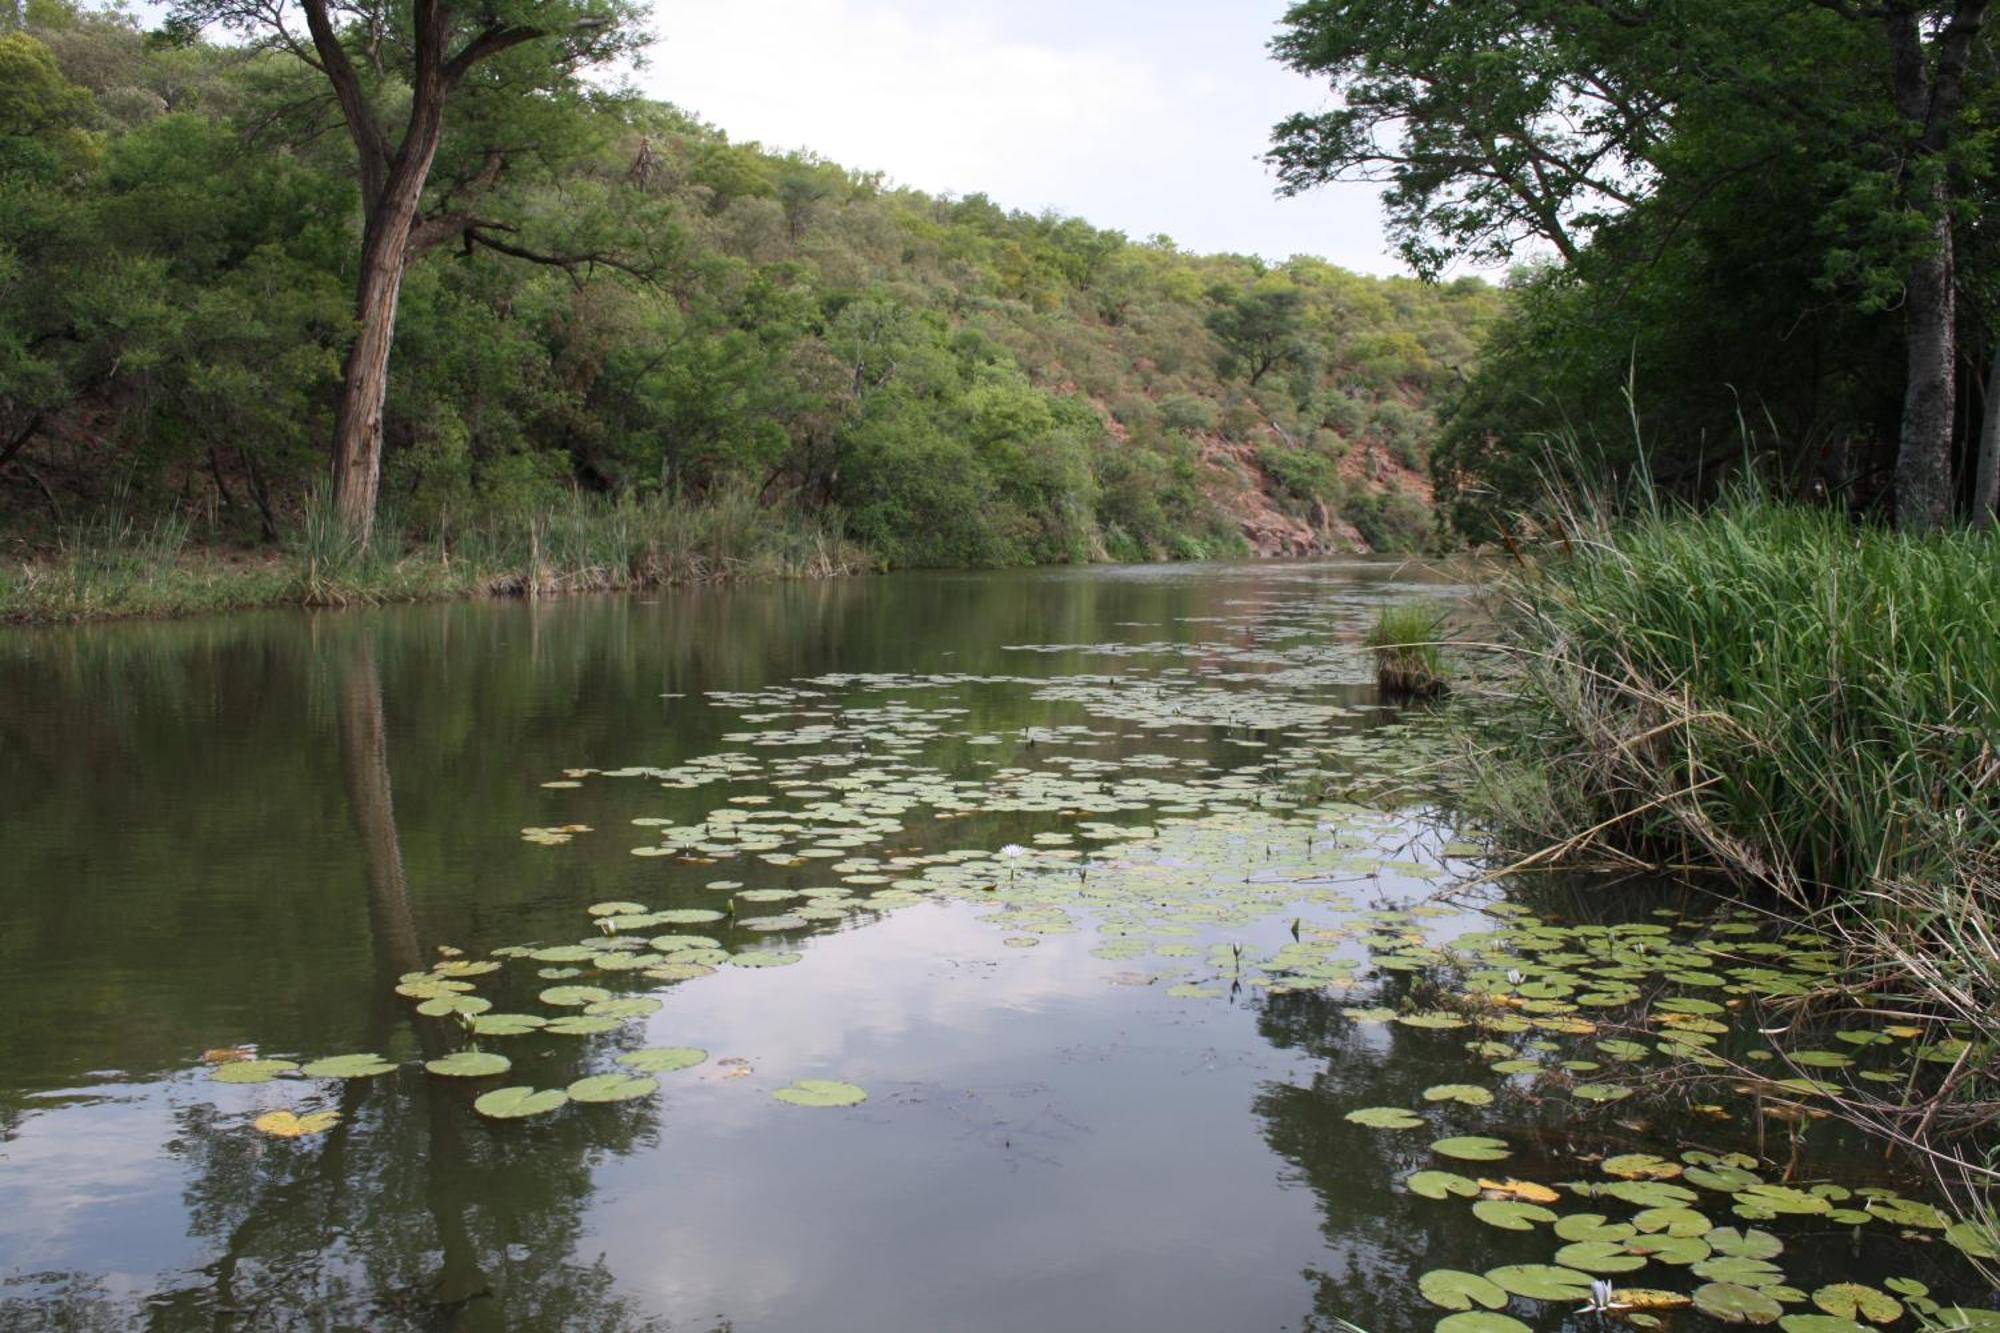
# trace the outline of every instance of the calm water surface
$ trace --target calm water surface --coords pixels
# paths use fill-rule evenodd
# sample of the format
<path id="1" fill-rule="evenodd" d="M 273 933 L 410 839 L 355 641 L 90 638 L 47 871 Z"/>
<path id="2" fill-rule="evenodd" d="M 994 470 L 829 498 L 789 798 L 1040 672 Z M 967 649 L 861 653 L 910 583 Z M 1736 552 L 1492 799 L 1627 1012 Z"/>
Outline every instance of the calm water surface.
<path id="1" fill-rule="evenodd" d="M 734 922 L 678 927 L 804 960 L 668 983 L 621 975 L 611 989 L 665 1001 L 612 1035 L 508 1037 L 509 1081 L 557 1088 L 637 1045 L 694 1045 L 710 1055 L 645 1099 L 502 1123 L 472 1112 L 479 1085 L 427 1075 L 420 1063 L 456 1039 L 392 989 L 451 949 L 577 941 L 597 901 L 712 910 L 728 900 L 711 882 L 792 889 L 913 874 L 755 854 L 634 856 L 725 804 L 752 811 L 815 762 L 874 787 L 911 768 L 994 792 L 1044 773 L 1219 782 L 1244 773 L 1251 812 L 1298 766 L 1269 710 L 1310 705 L 1340 769 L 1396 768 L 1405 718 L 1378 703 L 1355 640 L 1376 604 L 1427 590 L 1414 570 L 1358 563 L 919 576 L 614 598 L 229 619 L 0 636 L 0 1329 L 191 1329 L 1308 1330 L 1344 1317 L 1375 1333 L 1428 1329 L 1439 1313 L 1413 1292 L 1419 1272 L 1547 1260 L 1548 1235 L 1519 1237 L 1397 1188 L 1434 1134 L 1491 1127 L 1473 1111 L 1436 1113 L 1433 1133 L 1384 1136 L 1343 1119 L 1356 1106 L 1421 1106 L 1425 1087 L 1466 1075 L 1466 1035 L 1355 1021 L 1345 985 L 1276 994 L 1214 982 L 1218 944 L 1269 956 L 1326 900 L 1235 908 L 1161 955 L 1122 956 L 1093 928 L 1008 931 L 959 893 L 757 935 Z M 1343 877 L 1359 908 L 1422 904 L 1475 865 L 1448 851 L 1450 831 L 1417 809 L 1367 825 L 1376 860 Z M 1073 809 L 912 809 L 855 857 L 1058 847 Z M 204 1054 L 234 1047 L 297 1060 L 376 1050 L 401 1066 L 381 1079 L 218 1084 Z M 1843 1229 L 1811 1265 L 1826 1274 L 1932 1272 L 1889 1228 Z M 1650 1144 L 1637 1115 L 1577 1142 L 1528 1125 L 1508 1169 L 1563 1179 L 1563 1154 Z M 851 1109 L 800 1109 L 769 1095 L 798 1078 L 846 1079 L 870 1094 Z M 249 1121 L 275 1108 L 341 1111 L 332 1131 L 290 1142 L 258 1134 Z M 662 775 L 709 755 L 748 755 L 727 780 L 697 786 Z M 1429 907 L 1446 928 L 1481 925 L 1473 905 Z M 1587 1317 L 1516 1303 L 1541 1328 Z M 499 1007 L 535 1007 L 532 971 Z M 1274 853 L 1262 833 L 1240 849 L 1246 869 Z M 1132 825 L 1161 813 L 1129 808 L 1087 817 Z M 588 826 L 547 847 L 523 829 Z M 747 737 L 829 727 L 762 748 Z"/>

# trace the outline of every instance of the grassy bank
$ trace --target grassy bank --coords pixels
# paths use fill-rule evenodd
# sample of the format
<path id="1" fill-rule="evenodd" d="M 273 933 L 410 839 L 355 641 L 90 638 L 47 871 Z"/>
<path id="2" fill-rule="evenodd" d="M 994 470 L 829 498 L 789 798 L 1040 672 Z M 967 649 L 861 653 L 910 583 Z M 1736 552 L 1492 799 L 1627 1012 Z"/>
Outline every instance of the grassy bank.
<path id="1" fill-rule="evenodd" d="M 871 568 L 873 560 L 826 522 L 787 509 L 762 506 L 749 494 L 730 492 L 699 502 L 670 498 L 614 504 L 578 498 L 536 513 L 481 520 L 419 540 L 398 535 L 387 524 L 369 547 L 353 545 L 324 516 L 310 512 L 280 548 L 251 552 L 219 550 L 194 544 L 188 526 L 175 518 L 142 524 L 110 516 L 66 532 L 51 550 L 0 563 L 0 622 L 54 624 L 123 617 L 173 616 L 270 606 L 341 606 L 485 596 L 532 595 L 729 581 L 842 575 Z"/>
<path id="2" fill-rule="evenodd" d="M 1937 1039 L 1947 1025 L 1970 1040 L 1945 1048 L 1947 1073 L 1922 1089 L 1851 1089 L 1832 1099 L 1841 1114 L 1911 1143 L 1944 1142 L 1972 1181 L 2000 1182 L 2000 910 L 2000 543 L 1976 534 L 1905 537 L 1829 513 L 1747 498 L 1698 515 L 1649 509 L 1615 522 L 1572 513 L 1562 539 L 1511 574 L 1501 589 L 1520 674 L 1498 727 L 1500 761 L 1482 780 L 1476 803 L 1538 862 L 1590 856 L 1643 865 L 1722 871 L 1748 896 L 1775 899 L 1846 941 L 1853 965 L 1814 1000 L 1828 1008 L 1900 1006 Z"/>

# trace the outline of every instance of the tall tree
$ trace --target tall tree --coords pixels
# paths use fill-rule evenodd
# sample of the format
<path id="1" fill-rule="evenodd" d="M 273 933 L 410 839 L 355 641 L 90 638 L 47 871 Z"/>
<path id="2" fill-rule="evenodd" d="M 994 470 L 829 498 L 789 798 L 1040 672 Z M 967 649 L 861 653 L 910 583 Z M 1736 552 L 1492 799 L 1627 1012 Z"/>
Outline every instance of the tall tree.
<path id="1" fill-rule="evenodd" d="M 411 257 L 450 238 L 516 255 L 525 253 L 464 205 L 505 170 L 510 147 L 502 136 L 491 145 L 478 172 L 453 183 L 461 188 L 426 216 L 425 195 L 446 129 L 446 109 L 472 91 L 517 104 L 578 92 L 582 71 L 631 55 L 645 38 L 632 0 L 483 0 L 475 6 L 432 0 L 178 0 L 172 20 L 187 31 L 218 22 L 295 57 L 323 76 L 354 144 L 362 207 L 361 247 L 355 297 L 356 337 L 346 357 L 335 415 L 332 471 L 334 512 L 350 534 L 364 541 L 372 531 L 381 466 L 383 410 L 400 288 Z"/>
<path id="2" fill-rule="evenodd" d="M 1966 177 L 1989 169 L 1959 154 L 1986 0 L 1639 0 L 1460 0 L 1450 5 L 1386 6 L 1363 0 L 1304 0 L 1289 11 L 1273 52 L 1298 71 L 1330 79 L 1340 99 L 1333 110 L 1290 118 L 1276 127 L 1270 156 L 1288 193 L 1347 178 L 1384 181 L 1392 234 L 1417 271 L 1432 277 L 1452 260 L 1502 261 L 1540 245 L 1572 267 L 1614 220 L 1641 210 L 1658 246 L 1620 255 L 1624 288 L 1674 246 L 1687 221 L 1744 178 L 1810 161 L 1824 200 L 1815 240 L 1824 248 L 1821 279 L 1847 286 L 1865 306 L 1902 309 L 1905 374 L 1895 473 L 1898 523 L 1916 530 L 1947 522 L 1952 510 L 1954 429 L 1958 421 L 1953 219 L 1965 204 Z"/>

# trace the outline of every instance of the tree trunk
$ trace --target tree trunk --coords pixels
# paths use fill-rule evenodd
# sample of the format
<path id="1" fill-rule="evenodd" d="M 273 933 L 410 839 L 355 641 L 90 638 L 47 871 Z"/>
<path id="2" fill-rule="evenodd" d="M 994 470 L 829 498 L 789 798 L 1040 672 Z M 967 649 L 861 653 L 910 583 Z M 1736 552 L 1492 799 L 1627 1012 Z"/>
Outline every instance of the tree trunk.
<path id="1" fill-rule="evenodd" d="M 334 509 L 340 525 L 355 541 L 365 544 L 371 536 L 379 484 L 381 453 L 381 421 L 407 239 L 415 207 L 399 221 L 385 218 L 379 229 L 371 224 L 369 243 L 365 246 L 357 297 L 357 337 L 346 359 L 336 412 L 333 457 Z"/>
<path id="2" fill-rule="evenodd" d="M 1909 532 L 1948 526 L 1952 515 L 1952 481 L 1951 458 L 1954 417 L 1955 321 L 1953 243 L 1941 172 L 1927 200 L 1933 212 L 1932 251 L 1912 264 L 1907 280 L 1905 317 L 1907 354 L 1907 375 L 1895 478 L 1897 526 Z"/>
<path id="3" fill-rule="evenodd" d="M 1996 524 L 1996 509 L 2000 509 L 2000 344 L 1997 344 L 1987 380 L 1983 418 L 1972 498 L 1971 521 L 1976 529 L 1990 529 Z"/>

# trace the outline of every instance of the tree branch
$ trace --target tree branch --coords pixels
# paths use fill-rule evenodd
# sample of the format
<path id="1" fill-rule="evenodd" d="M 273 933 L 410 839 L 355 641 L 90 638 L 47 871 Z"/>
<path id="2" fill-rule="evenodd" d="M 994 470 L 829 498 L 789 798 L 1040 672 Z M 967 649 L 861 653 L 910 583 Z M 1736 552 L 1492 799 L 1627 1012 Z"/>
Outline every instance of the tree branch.
<path id="1" fill-rule="evenodd" d="M 385 187 L 390 158 L 388 141 L 368 102 L 358 76 L 333 27 L 326 0 L 301 0 L 321 67 L 334 90 L 359 155 L 361 181 L 365 204 L 371 212 Z"/>

